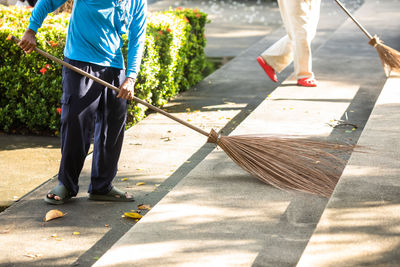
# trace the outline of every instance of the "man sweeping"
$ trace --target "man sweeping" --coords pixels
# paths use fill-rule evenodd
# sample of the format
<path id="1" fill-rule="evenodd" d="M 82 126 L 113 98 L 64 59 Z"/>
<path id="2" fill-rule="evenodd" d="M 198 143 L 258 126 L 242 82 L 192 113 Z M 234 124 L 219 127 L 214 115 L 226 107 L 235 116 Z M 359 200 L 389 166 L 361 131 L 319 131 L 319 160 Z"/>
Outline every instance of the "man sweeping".
<path id="1" fill-rule="evenodd" d="M 140 66 L 146 33 L 147 5 L 146 0 L 75 0 L 69 24 L 66 43 L 64 51 L 65 61 L 119 88 L 118 93 L 64 67 L 62 86 L 63 87 L 61 121 L 61 148 L 62 156 L 58 176 L 59 184 L 45 196 L 45 201 L 50 204 L 62 204 L 69 199 L 77 195 L 79 188 L 78 183 L 80 175 L 93 135 L 94 139 L 93 160 L 91 174 L 91 181 L 88 191 L 90 200 L 119 201 L 134 201 L 133 196 L 114 187 L 112 181 L 116 175 L 118 162 L 123 141 L 126 116 L 127 100 L 131 100 L 134 94 L 134 85 Z M 32 12 L 29 25 L 18 45 L 27 53 L 31 53 L 36 46 L 36 40 L 35 35 L 48 13 L 52 12 L 62 5 L 67 0 L 39 0 Z M 128 33 L 129 42 L 126 69 L 121 49 L 123 44 L 122 34 Z"/>
<path id="2" fill-rule="evenodd" d="M 281 15 L 287 34 L 265 51 L 257 59 L 258 62 L 272 81 L 278 82 L 276 72 L 279 73 L 283 70 L 293 61 L 294 65 L 295 77 L 299 86 L 313 87 L 317 86 L 312 69 L 311 42 L 315 36 L 320 13 L 320 0 L 278 0 Z"/>

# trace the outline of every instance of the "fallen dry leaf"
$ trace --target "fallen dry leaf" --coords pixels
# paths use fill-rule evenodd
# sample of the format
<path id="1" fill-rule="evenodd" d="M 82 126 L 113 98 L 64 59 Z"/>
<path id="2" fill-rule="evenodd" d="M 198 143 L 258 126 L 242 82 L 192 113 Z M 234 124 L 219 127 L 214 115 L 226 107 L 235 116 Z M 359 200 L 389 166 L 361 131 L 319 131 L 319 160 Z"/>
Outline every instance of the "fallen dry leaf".
<path id="1" fill-rule="evenodd" d="M 80 232 L 73 232 L 73 235 L 80 235 Z"/>
<path id="2" fill-rule="evenodd" d="M 138 204 L 138 209 L 141 210 L 150 210 L 151 208 L 151 206 L 150 205 L 140 204 L 139 206 Z"/>
<path id="3" fill-rule="evenodd" d="M 35 253 L 31 253 L 29 252 L 23 255 L 30 258 L 35 258 L 43 256 L 41 255 L 43 254 Z"/>
<path id="4" fill-rule="evenodd" d="M 6 229 L 0 230 L 0 234 L 6 234 L 10 233 L 10 232 L 14 227 L 14 225 L 10 226 L 10 227 Z"/>
<path id="5" fill-rule="evenodd" d="M 62 217 L 64 216 L 63 212 L 62 212 L 59 210 L 50 210 L 50 211 L 46 213 L 46 215 L 44 219 L 45 222 L 58 218 Z"/>
<path id="6" fill-rule="evenodd" d="M 144 182 L 139 182 L 135 184 L 137 185 L 135 186 L 139 186 L 147 184 Z"/>
<path id="7" fill-rule="evenodd" d="M 51 236 L 54 240 L 59 241 L 63 241 L 64 239 L 60 237 L 56 234 L 52 234 Z"/>

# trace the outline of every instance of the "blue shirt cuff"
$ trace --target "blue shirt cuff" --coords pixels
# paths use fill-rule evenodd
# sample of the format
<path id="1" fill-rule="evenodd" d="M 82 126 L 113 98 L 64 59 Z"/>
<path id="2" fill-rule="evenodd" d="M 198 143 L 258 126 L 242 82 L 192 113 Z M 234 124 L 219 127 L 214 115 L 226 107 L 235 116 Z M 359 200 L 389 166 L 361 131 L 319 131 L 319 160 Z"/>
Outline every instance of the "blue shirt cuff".
<path id="1" fill-rule="evenodd" d="M 137 73 L 132 72 L 128 72 L 126 76 L 126 77 L 133 78 L 136 80 L 137 76 Z"/>
<path id="2" fill-rule="evenodd" d="M 36 34 L 41 25 L 38 24 L 31 21 L 29 24 L 28 28 L 32 30 L 33 30 Z"/>

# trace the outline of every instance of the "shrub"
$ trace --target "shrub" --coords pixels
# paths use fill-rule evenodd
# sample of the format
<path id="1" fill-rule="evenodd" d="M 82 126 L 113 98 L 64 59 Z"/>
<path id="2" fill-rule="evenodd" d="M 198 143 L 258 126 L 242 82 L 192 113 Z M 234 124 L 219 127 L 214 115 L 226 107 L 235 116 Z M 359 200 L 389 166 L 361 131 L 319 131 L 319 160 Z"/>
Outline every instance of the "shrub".
<path id="1" fill-rule="evenodd" d="M 186 90 L 204 78 L 202 73 L 206 66 L 204 49 L 206 44 L 204 32 L 206 23 L 208 22 L 206 14 L 201 12 L 197 9 L 179 9 L 155 13 L 151 14 L 148 19 L 147 35 L 145 49 L 143 57 L 141 69 L 138 76 L 135 94 L 142 99 L 156 106 L 162 106 L 172 97 L 182 91 Z M 147 108 L 140 105 L 133 104 L 128 107 L 128 127 L 143 118 Z"/>
<path id="2" fill-rule="evenodd" d="M 61 96 L 61 66 L 54 64 L 45 58 L 35 53 L 25 55 L 20 48 L 11 42 L 5 39 L 11 34 L 21 37 L 27 25 L 30 13 L 29 9 L 21 9 L 13 7 L 0 7 L 0 19 L 1 23 L 0 28 L 0 129 L 9 132 L 23 132 L 37 133 L 41 132 L 56 133 L 59 127 L 59 115 L 56 109 L 60 107 L 59 100 Z M 63 14 L 55 16 L 50 14 L 42 28 L 37 34 L 37 40 L 38 46 L 57 57 L 62 57 L 65 40 L 66 36 L 65 31 L 67 24 L 67 17 Z"/>
<path id="3" fill-rule="evenodd" d="M 170 12 L 175 14 L 182 18 L 186 22 L 190 25 L 190 31 L 186 31 L 186 36 L 185 49 L 182 49 L 182 55 L 185 59 L 183 66 L 184 70 L 184 74 L 180 82 L 180 86 L 181 90 L 185 90 L 189 88 L 203 79 L 203 71 L 206 67 L 206 59 L 204 50 L 206 45 L 205 30 L 205 25 L 209 22 L 205 13 L 199 11 L 199 9 L 186 9 L 178 8 L 174 11 L 170 10 Z"/>
<path id="4" fill-rule="evenodd" d="M 28 24 L 30 10 L 13 7 L 0 6 L 0 130 L 15 133 L 57 134 L 60 119 L 59 114 L 61 91 L 61 66 L 35 53 L 26 55 L 13 42 L 5 40 L 12 34 L 20 38 Z M 204 36 L 204 28 L 207 21 L 207 15 L 195 9 L 179 9 L 149 14 L 146 40 L 141 68 L 137 80 L 135 91 L 136 96 L 156 106 L 162 106 L 172 97 L 181 91 L 191 87 L 202 79 L 202 72 L 205 67 L 204 49 L 206 42 Z M 50 13 L 37 33 L 37 41 L 38 47 L 59 58 L 63 57 L 69 14 L 62 13 L 55 15 Z M 146 107 L 133 102 L 128 105 L 128 127 L 145 117 Z M 126 55 L 127 39 L 125 35 L 123 51 Z"/>

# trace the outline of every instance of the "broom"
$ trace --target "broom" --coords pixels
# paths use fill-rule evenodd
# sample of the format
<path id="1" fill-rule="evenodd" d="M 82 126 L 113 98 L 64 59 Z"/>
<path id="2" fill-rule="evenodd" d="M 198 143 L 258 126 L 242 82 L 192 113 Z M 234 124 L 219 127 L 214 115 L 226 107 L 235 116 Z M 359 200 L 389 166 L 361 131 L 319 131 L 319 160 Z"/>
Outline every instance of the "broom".
<path id="1" fill-rule="evenodd" d="M 368 37 L 370 45 L 376 48 L 386 75 L 386 77 L 389 77 L 391 72 L 400 73 L 400 52 L 386 45 L 380 40 L 378 36 L 372 36 L 354 17 L 344 6 L 339 0 L 334 0 L 342 9 L 355 23 L 364 33 Z"/>
<path id="2" fill-rule="evenodd" d="M 354 145 L 342 145 L 319 141 L 313 141 L 300 138 L 288 137 L 275 137 L 264 135 L 254 135 L 222 136 L 212 129 L 209 133 L 174 116 L 161 109 L 154 106 L 134 96 L 133 100 L 190 128 L 207 137 L 209 142 L 220 146 L 229 157 L 241 167 L 262 181 L 278 188 L 287 190 L 291 189 L 323 196 L 328 197 L 330 196 L 339 178 L 344 161 L 328 152 L 328 150 L 345 151 L 352 151 Z M 36 52 L 76 72 L 97 82 L 106 87 L 119 92 L 118 88 L 100 79 L 35 47 Z M 20 40 L 12 35 L 11 40 L 18 44 Z"/>

